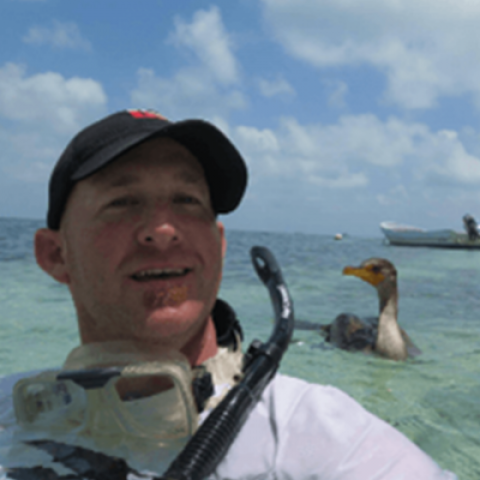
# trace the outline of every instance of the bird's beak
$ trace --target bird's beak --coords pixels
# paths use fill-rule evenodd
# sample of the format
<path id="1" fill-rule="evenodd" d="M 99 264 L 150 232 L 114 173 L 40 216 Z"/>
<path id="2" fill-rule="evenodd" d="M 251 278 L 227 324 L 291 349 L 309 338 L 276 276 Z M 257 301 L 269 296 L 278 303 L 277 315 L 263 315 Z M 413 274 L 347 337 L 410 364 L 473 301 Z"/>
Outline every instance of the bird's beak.
<path id="1" fill-rule="evenodd" d="M 384 275 L 378 272 L 374 272 L 371 268 L 359 267 L 346 266 L 343 270 L 343 275 L 351 275 L 356 276 L 370 284 L 375 287 L 379 284 L 385 279 Z"/>

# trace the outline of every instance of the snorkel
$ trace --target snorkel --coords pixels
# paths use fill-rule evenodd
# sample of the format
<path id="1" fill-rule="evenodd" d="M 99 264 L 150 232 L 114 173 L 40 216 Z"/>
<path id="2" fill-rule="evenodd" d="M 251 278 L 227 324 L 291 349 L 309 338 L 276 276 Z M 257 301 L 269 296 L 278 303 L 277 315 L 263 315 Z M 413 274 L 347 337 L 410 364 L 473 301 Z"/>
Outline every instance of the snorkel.
<path id="1" fill-rule="evenodd" d="M 236 386 L 232 388 L 223 400 L 209 415 L 167 470 L 158 480 L 200 480 L 211 474 L 223 458 L 264 390 L 278 369 L 281 359 L 289 344 L 294 328 L 293 304 L 286 286 L 279 266 L 274 256 L 266 247 L 254 246 L 250 252 L 253 265 L 258 275 L 267 288 L 269 292 L 275 315 L 274 329 L 268 341 L 264 343 L 258 340 L 253 341 L 244 357 L 243 378 Z"/>

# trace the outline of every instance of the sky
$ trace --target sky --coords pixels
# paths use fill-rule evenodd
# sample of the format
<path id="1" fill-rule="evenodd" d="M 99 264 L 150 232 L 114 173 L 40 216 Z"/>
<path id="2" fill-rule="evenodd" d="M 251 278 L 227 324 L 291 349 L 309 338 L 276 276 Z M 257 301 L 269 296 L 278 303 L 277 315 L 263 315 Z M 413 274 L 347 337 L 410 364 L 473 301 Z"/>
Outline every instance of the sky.
<path id="1" fill-rule="evenodd" d="M 0 217 L 46 218 L 48 180 L 51 170 L 68 142 L 79 130 L 106 115 L 127 108 L 151 108 L 173 121 L 198 117 L 214 123 L 232 140 L 247 161 L 250 182 L 240 208 L 221 219 L 229 229 L 311 233 L 333 235 L 338 232 L 371 237 L 380 236 L 379 223 L 388 220 L 430 229 L 445 228 L 462 229 L 461 217 L 467 212 L 480 219 L 480 2 L 473 0 L 245 0 L 225 1 L 181 0 L 0 0 Z"/>

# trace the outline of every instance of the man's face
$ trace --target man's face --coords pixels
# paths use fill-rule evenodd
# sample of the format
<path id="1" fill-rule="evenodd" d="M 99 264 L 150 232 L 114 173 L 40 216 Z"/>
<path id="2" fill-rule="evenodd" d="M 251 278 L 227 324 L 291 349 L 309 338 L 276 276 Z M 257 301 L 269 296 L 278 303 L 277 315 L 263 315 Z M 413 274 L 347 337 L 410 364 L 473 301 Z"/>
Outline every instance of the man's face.
<path id="1" fill-rule="evenodd" d="M 204 327 L 215 301 L 221 278 L 222 260 L 226 246 L 222 224 L 216 221 L 211 205 L 209 190 L 201 165 L 187 149 L 173 140 L 158 138 L 147 141 L 121 156 L 110 165 L 77 184 L 71 194 L 62 221 L 60 235 L 65 266 L 65 277 L 77 308 L 82 339 L 87 342 L 125 339 L 166 343 L 182 348 Z"/>

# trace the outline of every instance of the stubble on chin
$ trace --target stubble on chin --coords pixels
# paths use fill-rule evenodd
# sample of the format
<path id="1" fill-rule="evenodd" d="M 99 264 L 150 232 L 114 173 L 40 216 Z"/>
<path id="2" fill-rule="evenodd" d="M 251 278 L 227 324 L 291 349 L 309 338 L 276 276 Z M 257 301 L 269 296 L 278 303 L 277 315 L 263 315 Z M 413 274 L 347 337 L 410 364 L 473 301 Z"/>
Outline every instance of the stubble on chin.
<path id="1" fill-rule="evenodd" d="M 144 293 L 143 300 L 144 305 L 148 310 L 165 307 L 174 307 L 178 306 L 187 300 L 188 294 L 188 290 L 186 286 L 179 286 L 177 287 L 166 288 L 159 291 L 148 291 Z"/>

